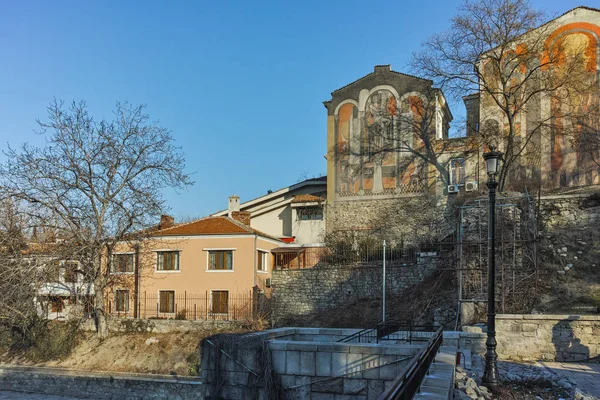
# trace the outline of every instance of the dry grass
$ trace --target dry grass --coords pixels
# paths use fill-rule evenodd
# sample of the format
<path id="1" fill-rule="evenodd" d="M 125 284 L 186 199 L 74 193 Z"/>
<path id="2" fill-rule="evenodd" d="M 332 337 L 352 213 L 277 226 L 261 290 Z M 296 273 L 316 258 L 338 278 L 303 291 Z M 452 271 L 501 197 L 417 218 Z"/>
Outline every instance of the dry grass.
<path id="1" fill-rule="evenodd" d="M 239 333 L 249 331 L 243 328 L 234 329 L 220 330 L 213 329 L 197 332 L 160 334 L 144 333 L 137 333 L 123 334 L 113 333 L 106 339 L 100 340 L 93 333 L 87 332 L 81 333 L 80 339 L 69 355 L 63 358 L 42 361 L 34 359 L 29 351 L 11 351 L 5 346 L 0 357 L 0 362 L 14 364 L 71 368 L 81 370 L 181 375 L 194 375 L 198 373 L 200 356 L 199 345 L 203 338 L 222 332 Z M 156 338 L 159 342 L 148 345 L 144 342 L 151 337 Z"/>

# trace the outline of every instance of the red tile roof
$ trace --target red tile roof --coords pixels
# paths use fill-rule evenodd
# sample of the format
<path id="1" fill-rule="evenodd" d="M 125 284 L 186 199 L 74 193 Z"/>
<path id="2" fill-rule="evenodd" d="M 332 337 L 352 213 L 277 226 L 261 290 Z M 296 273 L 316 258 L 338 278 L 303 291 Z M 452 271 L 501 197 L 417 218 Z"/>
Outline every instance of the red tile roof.
<path id="1" fill-rule="evenodd" d="M 256 230 L 233 219 L 225 216 L 219 216 L 215 217 L 208 217 L 187 223 L 182 224 L 154 232 L 152 235 L 159 236 L 211 235 L 244 234 L 255 234 L 276 240 L 278 239 L 264 233 Z"/>
<path id="2" fill-rule="evenodd" d="M 297 195 L 293 197 L 292 203 L 297 203 L 316 202 L 320 202 L 324 201 L 324 197 L 317 196 L 310 194 L 303 194 L 301 195 Z"/>

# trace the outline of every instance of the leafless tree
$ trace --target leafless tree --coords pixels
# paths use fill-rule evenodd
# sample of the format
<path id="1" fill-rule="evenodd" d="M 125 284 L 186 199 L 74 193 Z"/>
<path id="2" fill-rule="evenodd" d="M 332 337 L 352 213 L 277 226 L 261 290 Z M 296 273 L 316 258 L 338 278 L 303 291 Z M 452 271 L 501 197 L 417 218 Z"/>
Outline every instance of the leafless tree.
<path id="1" fill-rule="evenodd" d="M 530 152 L 539 151 L 539 143 L 532 143 L 532 138 L 549 131 L 552 125 L 588 111 L 580 107 L 582 98 L 586 97 L 592 87 L 594 79 L 584 70 L 585 52 L 577 48 L 578 44 L 568 38 L 548 43 L 549 34 L 557 27 L 553 21 L 543 24 L 546 18 L 543 12 L 533 8 L 527 0 L 467 0 L 452 19 L 450 28 L 445 32 L 434 35 L 424 42 L 422 51 L 413 54 L 411 65 L 414 70 L 431 79 L 455 99 L 473 93 L 479 93 L 482 106 L 481 124 L 478 131 L 486 145 L 499 145 L 505 153 L 504 166 L 499 177 L 500 189 L 504 188 L 509 172 L 518 165 L 520 157 Z M 539 118 L 527 118 L 527 133 L 521 131 L 522 118 L 529 111 L 538 113 Z M 551 112 L 540 112 L 540 98 L 551 98 Z M 561 134 L 575 133 L 576 125 L 560 125 Z M 498 120 L 505 126 L 501 130 L 497 125 L 484 123 L 488 118 Z"/>
<path id="2" fill-rule="evenodd" d="M 174 144 L 170 131 L 155 122 L 150 121 L 144 106 L 132 106 L 126 103 L 116 103 L 113 120 L 96 121 L 90 114 L 84 101 L 66 107 L 63 102 L 54 100 L 48 107 L 48 122 L 37 121 L 46 140 L 45 146 L 22 145 L 19 149 L 10 148 L 5 152 L 7 159 L 0 167 L 2 193 L 23 203 L 23 212 L 54 232 L 61 243 L 69 244 L 70 253 L 62 256 L 80 263 L 78 272 L 87 281 L 93 283 L 96 295 L 94 309 L 99 335 L 103 337 L 107 335 L 104 292 L 108 282 L 112 251 L 118 242 L 138 239 L 166 208 L 162 193 L 165 188 L 182 189 L 193 182 L 185 171 L 185 161 L 182 152 Z"/>

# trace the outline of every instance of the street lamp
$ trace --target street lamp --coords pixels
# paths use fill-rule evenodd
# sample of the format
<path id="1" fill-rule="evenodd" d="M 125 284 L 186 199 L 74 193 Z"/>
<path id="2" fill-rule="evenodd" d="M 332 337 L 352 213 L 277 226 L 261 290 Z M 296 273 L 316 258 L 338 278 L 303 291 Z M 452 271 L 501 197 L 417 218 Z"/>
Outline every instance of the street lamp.
<path id="1" fill-rule="evenodd" d="M 495 327 L 495 213 L 496 191 L 498 184 L 496 178 L 499 168 L 499 163 L 502 153 L 495 151 L 495 147 L 490 147 L 490 151 L 483 155 L 486 165 L 488 177 L 487 185 L 489 189 L 489 211 L 488 234 L 488 309 L 487 332 L 485 363 L 485 368 L 482 382 L 487 388 L 492 388 L 498 385 L 497 356 L 496 349 L 497 345 Z"/>

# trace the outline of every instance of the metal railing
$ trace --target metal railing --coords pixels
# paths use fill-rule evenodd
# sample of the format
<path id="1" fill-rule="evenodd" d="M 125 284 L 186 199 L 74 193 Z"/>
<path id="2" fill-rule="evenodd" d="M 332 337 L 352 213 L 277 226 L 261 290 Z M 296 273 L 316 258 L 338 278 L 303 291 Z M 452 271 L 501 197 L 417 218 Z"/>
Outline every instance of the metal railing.
<path id="1" fill-rule="evenodd" d="M 361 330 L 339 340 L 337 342 L 350 343 L 378 343 L 381 341 L 387 341 L 404 342 L 411 344 L 414 342 L 425 342 L 430 340 L 435 333 L 435 328 L 430 326 L 420 325 L 413 325 L 395 321 L 389 321 L 377 324 L 374 328 L 369 328 Z"/>
<path id="2" fill-rule="evenodd" d="M 390 388 L 382 393 L 377 400 L 411 400 L 418 391 L 423 380 L 428 373 L 431 365 L 434 361 L 443 341 L 443 330 L 440 326 L 430 338 L 428 343 L 415 355 L 404 370 L 402 374 L 395 378 Z"/>

